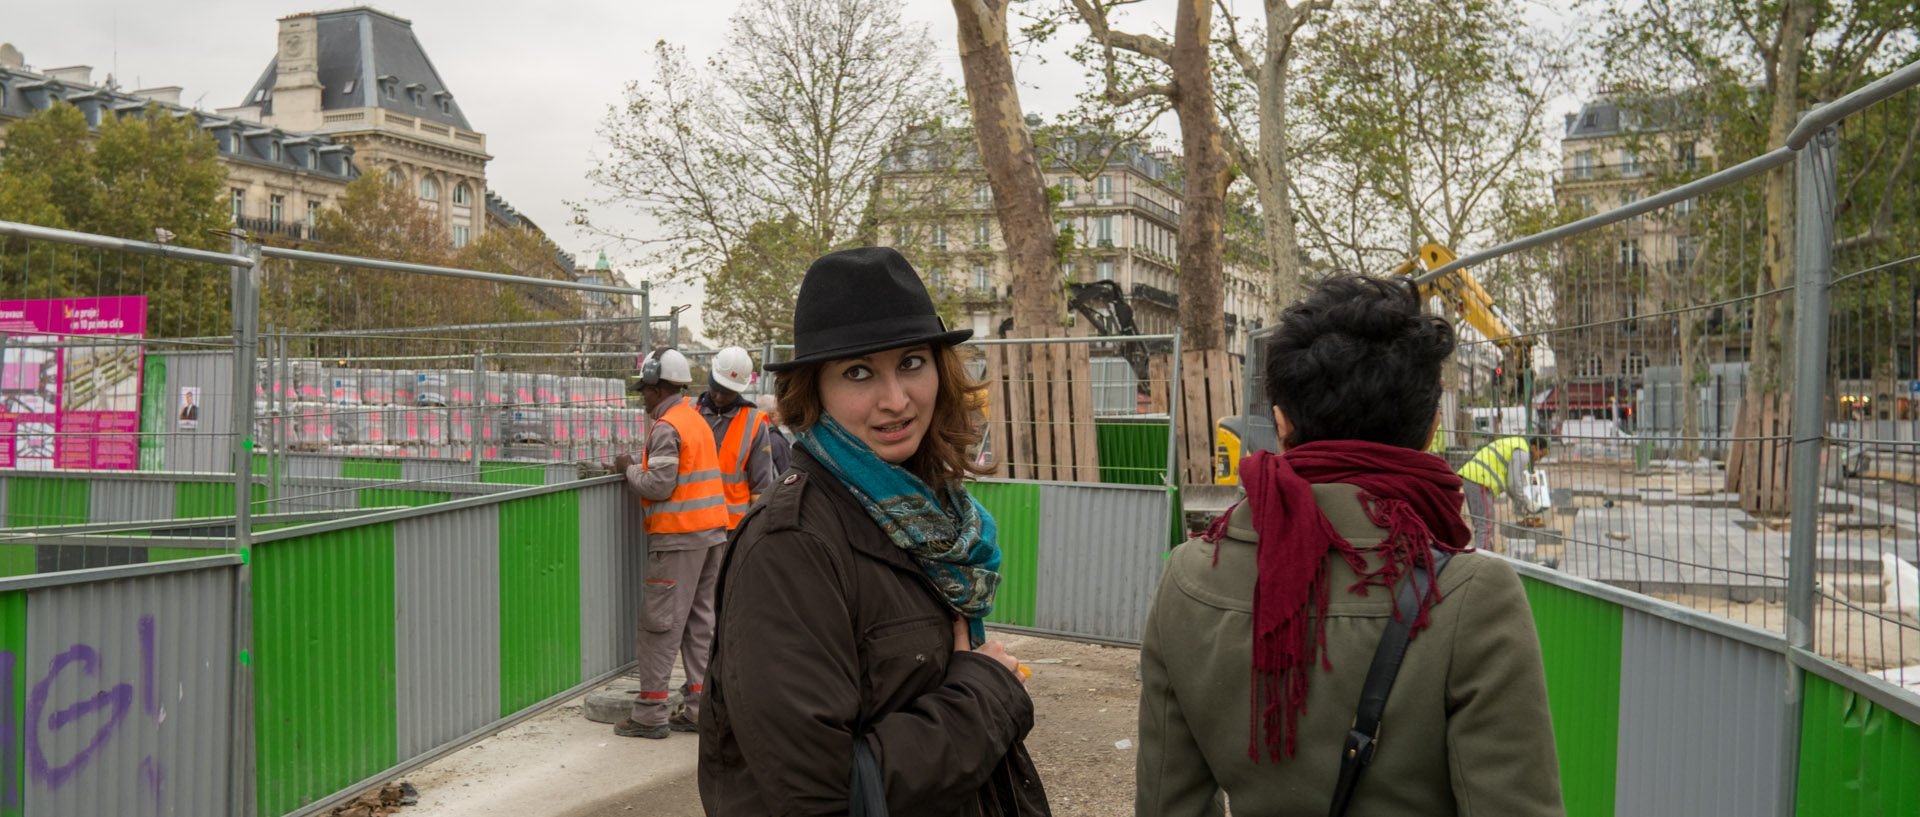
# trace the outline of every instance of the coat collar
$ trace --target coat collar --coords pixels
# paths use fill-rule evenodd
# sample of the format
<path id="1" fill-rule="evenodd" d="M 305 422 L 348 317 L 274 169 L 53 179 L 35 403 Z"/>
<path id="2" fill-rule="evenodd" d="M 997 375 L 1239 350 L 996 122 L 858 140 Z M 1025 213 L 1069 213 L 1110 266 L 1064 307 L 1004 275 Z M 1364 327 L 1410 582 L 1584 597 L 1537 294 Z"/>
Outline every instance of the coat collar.
<path id="1" fill-rule="evenodd" d="M 1357 486 L 1343 483 L 1312 484 L 1316 503 L 1340 536 L 1351 542 L 1374 542 L 1384 538 L 1389 531 L 1374 524 L 1369 518 L 1358 497 L 1360 490 Z M 1249 503 L 1242 501 L 1232 509 L 1228 522 L 1228 536 L 1251 544 L 1259 539 L 1253 525 Z"/>
<path id="2" fill-rule="evenodd" d="M 909 571 L 920 573 L 920 569 L 906 553 L 892 543 L 868 515 L 858 500 L 844 484 L 803 446 L 794 445 L 791 468 L 805 473 L 808 483 L 821 491 L 838 513 L 849 546 L 859 553 Z"/>

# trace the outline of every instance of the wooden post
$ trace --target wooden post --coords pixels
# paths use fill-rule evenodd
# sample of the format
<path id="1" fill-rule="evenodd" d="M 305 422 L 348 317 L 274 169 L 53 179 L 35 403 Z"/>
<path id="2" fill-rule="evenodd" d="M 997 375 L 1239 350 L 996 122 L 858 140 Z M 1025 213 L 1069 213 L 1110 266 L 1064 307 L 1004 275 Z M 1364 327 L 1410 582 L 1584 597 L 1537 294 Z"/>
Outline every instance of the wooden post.
<path id="1" fill-rule="evenodd" d="M 1092 483 L 1099 481 L 1096 417 L 1097 408 L 1091 387 L 1091 350 L 1088 344 L 1079 343 L 1068 346 L 1068 368 L 1073 374 L 1069 386 L 1073 411 L 1072 443 L 1074 452 L 1072 481 Z"/>
<path id="2" fill-rule="evenodd" d="M 1074 443 L 1074 428 L 1081 420 L 1081 407 L 1074 405 L 1071 396 L 1071 383 L 1085 380 L 1091 373 L 1084 367 L 1075 368 L 1070 365 L 1069 348 L 1075 344 L 1055 342 L 1046 345 L 1052 375 L 1048 383 L 1053 420 L 1052 432 L 1055 470 L 1054 479 L 1061 481 L 1076 481 Z M 1064 328 L 1055 328 L 1050 333 L 1053 338 L 1066 338 Z"/>
<path id="3" fill-rule="evenodd" d="M 998 345 L 986 345 L 980 347 L 986 362 L 984 378 L 987 391 L 986 426 L 986 444 L 993 454 L 996 474 L 1004 476 L 1009 473 L 1004 465 L 1011 441 L 1005 429 L 1009 406 L 1005 379 L 1003 347 Z"/>
<path id="4" fill-rule="evenodd" d="M 1016 479 L 1035 479 L 1035 467 L 1032 404 L 1032 378 L 1026 346 L 1016 344 L 1006 347 L 1010 402 L 1008 417 L 1011 428 L 1011 444 L 1007 453 L 1007 461 L 1010 466 L 1009 477 Z"/>

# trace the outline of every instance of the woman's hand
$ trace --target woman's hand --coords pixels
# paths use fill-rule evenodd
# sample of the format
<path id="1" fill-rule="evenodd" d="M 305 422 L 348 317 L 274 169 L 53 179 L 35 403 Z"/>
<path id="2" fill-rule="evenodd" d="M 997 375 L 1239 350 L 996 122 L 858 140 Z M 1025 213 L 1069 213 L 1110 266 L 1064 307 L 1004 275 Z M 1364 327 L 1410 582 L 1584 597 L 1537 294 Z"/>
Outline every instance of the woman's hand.
<path id="1" fill-rule="evenodd" d="M 987 641 L 976 649 L 971 647 L 971 638 L 970 627 L 964 616 L 954 620 L 954 652 L 976 652 L 996 660 L 1024 684 L 1027 676 L 1017 659 L 1007 652 L 1004 643 L 996 641 Z"/>

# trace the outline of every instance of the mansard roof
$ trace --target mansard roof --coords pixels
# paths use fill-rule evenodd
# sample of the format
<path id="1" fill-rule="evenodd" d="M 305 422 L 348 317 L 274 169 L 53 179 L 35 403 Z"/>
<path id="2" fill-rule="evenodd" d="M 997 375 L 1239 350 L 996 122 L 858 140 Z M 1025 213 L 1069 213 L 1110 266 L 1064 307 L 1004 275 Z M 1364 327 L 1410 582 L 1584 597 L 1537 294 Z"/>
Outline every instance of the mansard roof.
<path id="1" fill-rule="evenodd" d="M 474 130 L 413 31 L 409 20 L 366 7 L 312 13 L 316 23 L 319 80 L 322 87 L 322 110 L 377 107 L 466 130 Z M 272 114 L 272 92 L 278 59 L 271 61 L 239 105 L 260 105 L 264 114 Z M 417 87 L 422 93 L 417 104 L 411 91 Z"/>

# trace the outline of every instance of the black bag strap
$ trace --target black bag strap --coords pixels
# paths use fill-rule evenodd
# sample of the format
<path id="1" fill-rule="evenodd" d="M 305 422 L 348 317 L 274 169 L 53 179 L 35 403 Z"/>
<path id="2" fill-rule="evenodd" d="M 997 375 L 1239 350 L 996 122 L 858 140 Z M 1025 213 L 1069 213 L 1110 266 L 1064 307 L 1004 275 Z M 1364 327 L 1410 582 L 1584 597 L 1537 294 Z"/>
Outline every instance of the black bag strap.
<path id="1" fill-rule="evenodd" d="M 854 756 L 850 777 L 849 800 L 849 817 L 889 817 L 884 783 L 867 735 L 857 733 L 853 740 Z"/>
<path id="2" fill-rule="evenodd" d="M 1353 791 L 1364 768 L 1372 762 L 1380 739 L 1382 714 L 1409 643 L 1411 625 L 1418 613 L 1420 601 L 1429 591 L 1452 554 L 1434 547 L 1432 551 L 1433 566 L 1431 576 L 1425 568 L 1415 565 L 1397 598 L 1398 617 L 1389 620 L 1364 681 L 1354 721 L 1347 735 L 1342 751 L 1339 775 L 1330 805 L 1329 817 L 1343 817 L 1349 806 Z"/>

